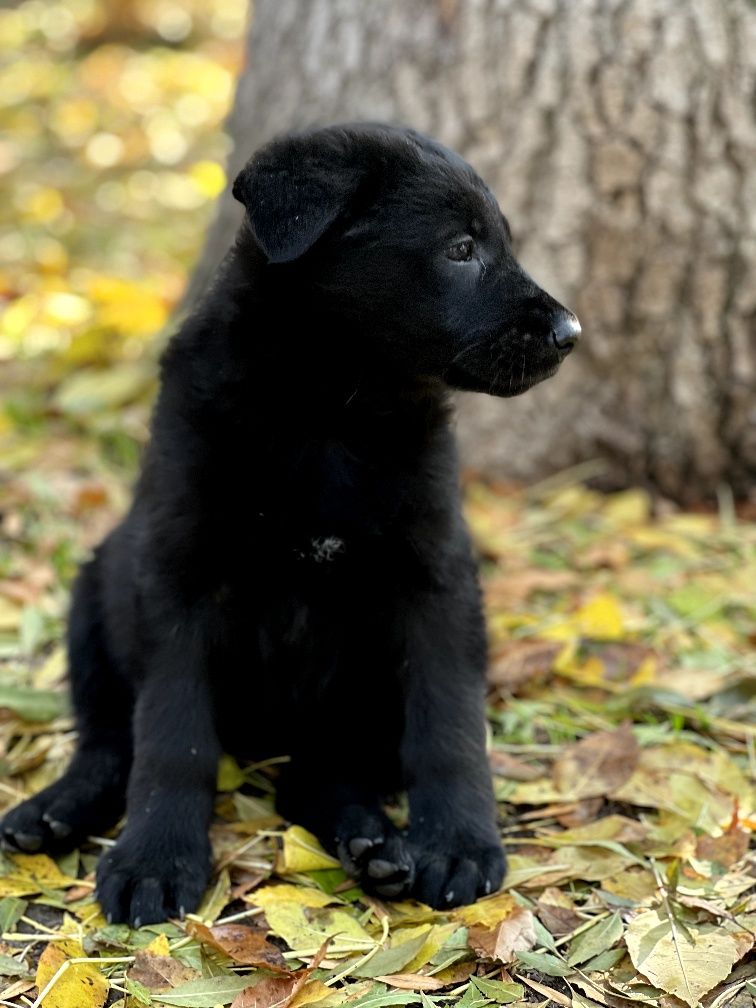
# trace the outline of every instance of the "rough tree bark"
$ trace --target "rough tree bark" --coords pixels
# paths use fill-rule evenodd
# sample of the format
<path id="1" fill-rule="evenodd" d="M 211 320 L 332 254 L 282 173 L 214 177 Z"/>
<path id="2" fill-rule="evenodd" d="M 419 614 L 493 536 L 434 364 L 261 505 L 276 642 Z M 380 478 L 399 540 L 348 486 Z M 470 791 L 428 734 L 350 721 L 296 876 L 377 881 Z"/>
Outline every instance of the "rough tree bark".
<path id="1" fill-rule="evenodd" d="M 521 261 L 545 288 L 578 311 L 586 338 L 557 378 L 515 401 L 462 398 L 459 423 L 465 462 L 516 478 L 535 479 L 586 459 L 606 459 L 605 481 L 615 485 L 644 482 L 677 499 L 700 499 L 726 483 L 739 495 L 756 489 L 756 76 L 756 5 L 750 0 L 409 0 L 255 0 L 246 71 L 241 78 L 229 126 L 235 145 L 229 170 L 232 175 L 254 148 L 277 132 L 315 123 L 364 118 L 404 122 L 435 135 L 464 154 L 495 189 L 513 227 Z M 190 289 L 196 296 L 225 250 L 240 218 L 239 207 L 225 196 Z"/>

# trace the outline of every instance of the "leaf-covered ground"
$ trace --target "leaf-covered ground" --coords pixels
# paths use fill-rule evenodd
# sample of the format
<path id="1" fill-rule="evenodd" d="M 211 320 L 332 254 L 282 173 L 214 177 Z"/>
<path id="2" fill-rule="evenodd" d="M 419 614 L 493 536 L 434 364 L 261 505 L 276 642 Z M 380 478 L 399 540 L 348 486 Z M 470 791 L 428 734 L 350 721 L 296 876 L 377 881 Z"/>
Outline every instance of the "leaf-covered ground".
<path id="1" fill-rule="evenodd" d="M 227 757 L 221 767 L 213 839 L 217 865 L 212 888 L 199 912 L 186 921 L 135 930 L 106 924 L 93 901 L 92 868 L 108 837 L 56 863 L 44 856 L 7 856 L 0 870 L 0 972 L 4 1004 L 27 1005 L 54 979 L 43 1005 L 88 1008 L 117 995 L 129 1005 L 213 1006 L 461 1004 L 552 1003 L 562 1005 L 749 1005 L 756 990 L 756 966 L 749 958 L 756 928 L 756 880 L 748 847 L 754 819 L 753 683 L 756 678 L 756 527 L 727 515 L 666 513 L 652 520 L 643 492 L 603 496 L 564 480 L 529 491 L 470 484 L 467 508 L 484 561 L 491 636 L 491 757 L 510 868 L 504 891 L 474 905 L 443 915 L 416 904 L 382 904 L 359 893 L 309 834 L 279 821 L 272 807 L 275 766 L 240 767 Z M 115 515 L 122 498 L 122 477 L 86 449 L 86 438 L 52 440 L 31 471 L 21 468 L 6 472 L 4 526 L 9 541 L 0 587 L 3 669 L 0 691 L 1 807 L 54 779 L 74 744 L 62 694 L 61 615 L 72 558 Z"/>
<path id="2" fill-rule="evenodd" d="M 756 871 L 748 843 L 756 824 L 754 789 L 756 683 L 756 526 L 722 499 L 718 513 L 683 514 L 636 491 L 606 497 L 584 488 L 573 473 L 529 490 L 468 481 L 468 513 L 483 561 L 491 637 L 490 750 L 510 870 L 503 892 L 446 915 L 415 904 L 383 904 L 363 896 L 308 834 L 277 819 L 272 804 L 276 767 L 222 763 L 213 834 L 217 870 L 204 904 L 190 920 L 136 930 L 106 924 L 93 901 L 93 867 L 109 836 L 55 862 L 44 856 L 5 856 L 0 863 L 0 1005 L 88 1008 L 105 1004 L 194 1006 L 465 1005 L 748 1006 L 756 994 Z M 0 36 L 9 55 L 0 73 L 0 172 L 11 196 L 0 204 L 0 293 L 7 304 L 0 330 L 0 811 L 58 776 L 75 742 L 65 704 L 62 632 L 68 589 L 76 564 L 123 510 L 145 430 L 158 334 L 178 297 L 215 193 L 224 184 L 219 126 L 231 93 L 245 6 L 236 0 L 128 2 L 31 0 L 0 12 Z"/>

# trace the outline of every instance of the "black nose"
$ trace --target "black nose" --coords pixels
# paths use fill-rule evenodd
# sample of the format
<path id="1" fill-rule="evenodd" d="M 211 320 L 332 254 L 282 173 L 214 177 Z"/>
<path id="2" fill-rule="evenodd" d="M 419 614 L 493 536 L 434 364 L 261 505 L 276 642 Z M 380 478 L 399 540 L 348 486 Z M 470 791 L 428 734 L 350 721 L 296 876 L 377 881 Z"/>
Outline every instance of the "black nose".
<path id="1" fill-rule="evenodd" d="M 566 314 L 557 320 L 551 330 L 552 338 L 557 349 L 566 353 L 572 349 L 578 340 L 581 333 L 581 327 L 579 322 L 575 316 L 570 314 Z"/>

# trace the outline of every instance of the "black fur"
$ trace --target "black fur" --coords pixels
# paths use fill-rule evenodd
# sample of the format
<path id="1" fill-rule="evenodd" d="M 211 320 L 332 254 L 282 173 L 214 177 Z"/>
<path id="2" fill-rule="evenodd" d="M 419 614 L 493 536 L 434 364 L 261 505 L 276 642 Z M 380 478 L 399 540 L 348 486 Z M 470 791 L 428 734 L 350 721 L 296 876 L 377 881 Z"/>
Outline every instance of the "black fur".
<path id="1" fill-rule="evenodd" d="M 447 403 L 449 386 L 513 396 L 554 372 L 579 330 L 573 317 L 532 282 L 512 256 L 509 230 L 490 191 L 460 157 L 412 131 L 358 123 L 284 138 L 258 152 L 239 176 L 233 188 L 248 214 L 212 288 L 166 349 L 151 438 L 131 510 L 83 569 L 76 585 L 69 631 L 70 670 L 79 732 L 78 752 L 64 778 L 11 812 L 2 824 L 5 843 L 18 850 L 63 849 L 113 825 L 125 807 L 128 821 L 117 843 L 99 862 L 98 894 L 108 918 L 140 924 L 196 908 L 211 869 L 208 839 L 218 757 L 222 749 L 249 757 L 291 754 L 277 793 L 281 813 L 313 830 L 367 889 L 383 896 L 411 895 L 438 908 L 468 902 L 499 887 L 505 871 L 484 744 L 485 637 L 476 569 L 460 507 L 456 456 Z M 406 789 L 411 819 L 406 835 L 393 828 L 382 808 L 386 796 Z"/>

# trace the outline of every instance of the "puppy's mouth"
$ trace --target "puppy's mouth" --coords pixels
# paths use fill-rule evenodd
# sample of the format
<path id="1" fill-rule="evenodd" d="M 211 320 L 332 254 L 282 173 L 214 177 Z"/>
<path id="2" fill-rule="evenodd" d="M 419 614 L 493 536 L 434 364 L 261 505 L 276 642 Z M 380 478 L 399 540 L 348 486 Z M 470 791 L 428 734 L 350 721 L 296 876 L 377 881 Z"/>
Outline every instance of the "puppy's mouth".
<path id="1" fill-rule="evenodd" d="M 467 354 L 454 361 L 444 376 L 448 385 L 462 391 L 482 392 L 494 396 L 508 398 L 520 395 L 539 383 L 553 376 L 557 371 L 566 354 L 553 347 L 546 346 L 543 353 L 539 353 L 535 359 L 532 350 L 512 351 L 493 359 L 482 346 L 478 355 Z"/>

